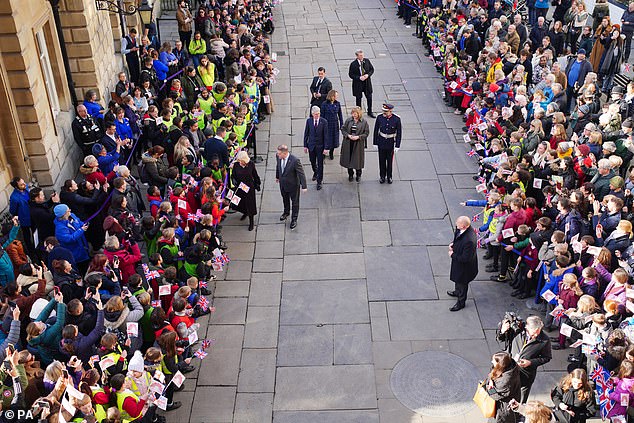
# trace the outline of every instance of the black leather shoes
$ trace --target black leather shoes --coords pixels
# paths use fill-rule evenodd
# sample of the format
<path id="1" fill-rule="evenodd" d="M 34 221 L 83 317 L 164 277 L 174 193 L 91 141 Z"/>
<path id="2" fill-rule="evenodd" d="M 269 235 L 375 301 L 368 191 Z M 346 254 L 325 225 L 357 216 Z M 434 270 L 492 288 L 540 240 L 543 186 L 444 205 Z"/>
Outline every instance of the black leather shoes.
<path id="1" fill-rule="evenodd" d="M 317 179 L 317 178 L 315 174 L 313 174 L 312 179 L 312 181 L 316 181 Z"/>
<path id="2" fill-rule="evenodd" d="M 167 405 L 166 410 L 167 411 L 171 411 L 180 408 L 182 405 L 183 404 L 179 401 L 173 401 L 172 403 Z"/>
<path id="3" fill-rule="evenodd" d="M 382 184 L 386 183 L 385 182 L 385 178 L 380 178 L 379 182 Z"/>
<path id="4" fill-rule="evenodd" d="M 371 118 L 375 118 L 376 117 L 373 112 L 369 112 L 368 111 L 367 116 Z"/>
<path id="5" fill-rule="evenodd" d="M 449 310 L 453 312 L 458 311 L 464 308 L 465 308 L 465 306 L 458 303 L 457 302 L 454 306 L 449 309 Z"/>
<path id="6" fill-rule="evenodd" d="M 290 229 L 292 230 L 296 228 L 297 226 L 297 222 L 296 220 L 292 220 L 290 224 Z"/>
<path id="7" fill-rule="evenodd" d="M 350 175 L 349 174 L 348 179 L 351 183 L 354 179 L 354 176 Z"/>
<path id="8" fill-rule="evenodd" d="M 361 178 L 361 176 L 357 175 L 356 178 L 356 182 L 360 182 Z"/>
<path id="9" fill-rule="evenodd" d="M 458 297 L 458 294 L 454 291 L 447 291 L 447 295 L 451 296 L 452 297 Z"/>
<path id="10" fill-rule="evenodd" d="M 322 184 L 320 183 L 318 183 L 316 188 L 317 190 L 321 190 L 322 188 Z"/>
<path id="11" fill-rule="evenodd" d="M 289 216 L 289 214 L 287 213 L 283 213 L 280 217 L 280 221 L 285 221 Z"/>
<path id="12" fill-rule="evenodd" d="M 392 178 L 387 178 L 387 182 L 388 184 L 392 184 L 393 182 Z"/>

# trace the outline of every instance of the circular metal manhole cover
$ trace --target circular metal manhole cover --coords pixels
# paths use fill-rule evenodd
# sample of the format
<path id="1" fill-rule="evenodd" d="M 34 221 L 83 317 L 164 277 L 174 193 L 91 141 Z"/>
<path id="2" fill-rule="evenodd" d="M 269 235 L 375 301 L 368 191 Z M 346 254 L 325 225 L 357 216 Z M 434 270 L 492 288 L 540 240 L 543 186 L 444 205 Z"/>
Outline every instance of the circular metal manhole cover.
<path id="1" fill-rule="evenodd" d="M 447 417 L 463 415 L 469 412 L 475 405 L 472 400 L 478 382 L 481 378 L 477 369 L 473 364 L 456 355 L 440 351 L 424 351 L 407 356 L 397 363 L 391 374 L 390 381 L 391 389 L 395 396 L 404 406 L 413 411 L 424 416 L 435 417 Z"/>

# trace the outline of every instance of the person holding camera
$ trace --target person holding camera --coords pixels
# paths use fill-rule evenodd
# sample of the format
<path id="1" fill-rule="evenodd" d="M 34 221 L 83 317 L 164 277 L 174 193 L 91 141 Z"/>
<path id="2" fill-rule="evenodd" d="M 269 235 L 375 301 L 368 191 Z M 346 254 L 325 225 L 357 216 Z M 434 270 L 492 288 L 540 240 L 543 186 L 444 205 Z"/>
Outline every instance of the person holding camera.
<path id="1" fill-rule="evenodd" d="M 536 376 L 537 368 L 549 362 L 552 358 L 551 342 L 548 336 L 542 331 L 543 323 L 541 319 L 537 316 L 531 316 L 527 318 L 525 324 L 512 313 L 507 313 L 500 325 L 500 331 L 498 335 L 498 340 L 506 342 L 506 346 L 505 350 L 510 354 L 520 367 L 521 394 L 521 402 L 524 403 L 527 401 L 531 388 Z"/>

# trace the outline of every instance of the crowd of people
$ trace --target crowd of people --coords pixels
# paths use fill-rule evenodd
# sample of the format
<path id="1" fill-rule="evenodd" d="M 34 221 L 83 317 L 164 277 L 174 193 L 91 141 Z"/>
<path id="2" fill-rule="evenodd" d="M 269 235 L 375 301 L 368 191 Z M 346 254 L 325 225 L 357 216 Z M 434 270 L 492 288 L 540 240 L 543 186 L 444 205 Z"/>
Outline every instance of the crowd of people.
<path id="1" fill-rule="evenodd" d="M 523 318 L 509 313 L 499 327 L 498 338 L 507 348 L 492 357 L 492 369 L 483 385 L 497 404 L 497 422 L 515 422 L 521 417 L 528 422 L 583 422 L 596 415 L 620 422 L 632 421 L 634 402 L 634 248 L 632 241 L 634 214 L 634 174 L 631 163 L 634 153 L 634 81 L 619 86 L 619 74 L 631 74 L 629 60 L 634 24 L 634 1 L 630 3 L 617 24 L 612 18 L 606 1 L 600 0 L 590 12 L 583 0 L 532 0 L 517 2 L 455 0 L 450 2 L 401 0 L 397 12 L 409 26 L 415 19 L 416 31 L 443 80 L 443 101 L 465 120 L 464 141 L 470 150 L 467 154 L 479 163 L 476 191 L 484 197 L 463 201 L 462 206 L 476 208 L 472 219 L 477 235 L 477 247 L 487 250 L 484 256 L 491 281 L 512 286 L 511 296 L 525 300 L 534 314 Z M 553 350 L 569 349 L 568 372 L 551 391 L 552 405 L 527 400 L 538 367 L 551 360 Z M 469 227 L 468 217 L 461 230 Z"/>
<path id="2" fill-rule="evenodd" d="M 3 420 L 12 421 L 6 410 L 31 410 L 30 421 L 52 422 L 163 422 L 167 418 L 156 410 L 172 411 L 182 405 L 172 397 L 187 384 L 185 375 L 195 369 L 192 360 L 204 360 L 213 341 L 199 338 L 197 319 L 213 311 L 208 285 L 228 262 L 221 224 L 227 213 L 239 212 L 253 231 L 257 191 L 262 187 L 255 165 L 257 124 L 274 111 L 269 89 L 277 73 L 266 36 L 274 30 L 270 0 L 206 1 L 193 13 L 187 0 L 178 3 L 179 40 L 173 45 L 146 30 L 141 38 L 133 28 L 121 43 L 129 72 L 121 72 L 109 104 L 101 103 L 95 90 L 88 90 L 72 124 L 73 135 L 85 155 L 78 171 L 81 180 L 69 180 L 47 199 L 43 190 L 17 177 L 11 181 L 10 212 L 15 218 L 2 228 L 3 239 L 0 253 L 1 316 L 0 348 Z"/>

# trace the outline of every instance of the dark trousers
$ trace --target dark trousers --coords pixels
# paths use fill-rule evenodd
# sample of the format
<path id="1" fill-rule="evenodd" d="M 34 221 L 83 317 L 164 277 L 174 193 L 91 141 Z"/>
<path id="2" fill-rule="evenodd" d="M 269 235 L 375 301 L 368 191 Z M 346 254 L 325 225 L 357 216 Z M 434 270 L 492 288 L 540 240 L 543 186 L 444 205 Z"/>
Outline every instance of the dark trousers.
<path id="1" fill-rule="evenodd" d="M 316 177 L 317 183 L 321 184 L 323 177 L 323 162 L 324 158 L 323 153 L 323 148 L 318 147 L 313 150 L 309 150 L 309 157 L 311 164 L 312 170 Z"/>
<path id="2" fill-rule="evenodd" d="M 372 93 L 365 93 L 366 98 L 367 102 L 367 111 L 368 113 L 372 113 Z M 356 101 L 356 106 L 358 107 L 362 107 L 362 101 L 363 95 L 364 93 L 361 94 L 355 97 Z"/>
<path id="3" fill-rule="evenodd" d="M 355 169 L 348 168 L 347 170 L 350 177 L 354 176 Z M 356 169 L 356 173 L 359 178 L 362 174 L 362 169 Z"/>
<path id="4" fill-rule="evenodd" d="M 183 45 L 183 47 L 185 51 L 189 51 L 189 44 L 191 39 L 192 33 L 192 31 L 185 32 L 183 31 L 178 31 L 179 33 L 179 38 Z"/>
<path id="5" fill-rule="evenodd" d="M 385 150 L 387 149 L 378 149 L 379 162 L 380 178 L 384 179 L 386 177 L 392 180 L 393 157 L 394 153 L 394 149 Z"/>
<path id="6" fill-rule="evenodd" d="M 126 58 L 126 62 L 128 67 L 129 73 L 129 80 L 134 82 L 136 83 L 139 81 L 140 77 L 140 63 L 137 55 L 137 59 L 132 58 L 130 59 Z M 132 94 L 131 92 L 130 95 Z"/>
<path id="7" fill-rule="evenodd" d="M 296 221 L 298 217 L 299 211 L 299 201 L 300 199 L 299 186 L 296 191 L 290 192 L 284 190 L 280 188 L 280 191 L 282 196 L 284 208 L 284 214 L 289 214 L 291 210 L 291 203 L 292 205 L 292 212 L 291 217 L 292 221 Z"/>
<path id="8" fill-rule="evenodd" d="M 455 291 L 457 298 L 457 303 L 463 306 L 466 304 L 468 288 L 468 284 L 459 283 L 455 283 Z"/>

